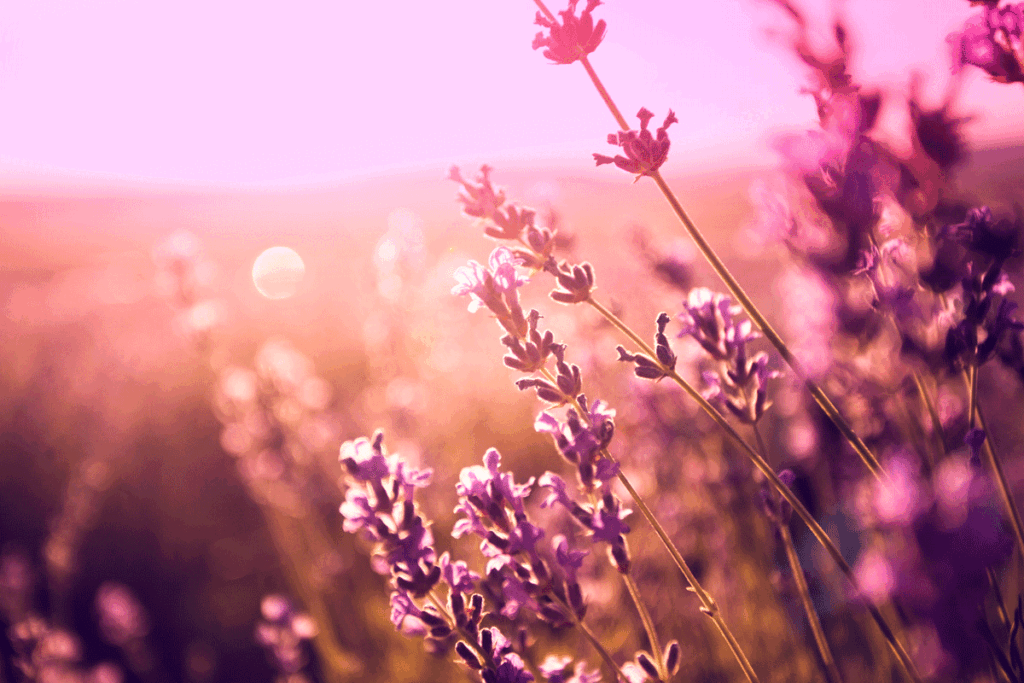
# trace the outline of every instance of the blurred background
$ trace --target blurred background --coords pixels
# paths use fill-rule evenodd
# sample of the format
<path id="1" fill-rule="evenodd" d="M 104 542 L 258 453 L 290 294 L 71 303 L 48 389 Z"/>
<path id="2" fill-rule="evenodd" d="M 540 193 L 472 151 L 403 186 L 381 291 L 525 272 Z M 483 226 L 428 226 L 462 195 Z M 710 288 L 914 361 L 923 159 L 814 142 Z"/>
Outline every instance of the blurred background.
<path id="1" fill-rule="evenodd" d="M 615 126 L 579 67 L 552 65 L 531 50 L 533 3 L 291 3 L 287 9 L 223 0 L 174 4 L 42 0 L 0 8 L 0 368 L 0 623 L 8 633 L 30 613 L 42 620 L 2 641 L 0 681 L 19 680 L 14 664 L 18 642 L 47 641 L 67 680 L 210 681 L 316 680 L 415 681 L 459 674 L 422 654 L 420 642 L 395 636 L 387 617 L 387 583 L 371 569 L 366 545 L 341 533 L 339 444 L 384 427 L 390 448 L 434 472 L 433 494 L 422 503 L 442 544 L 450 531 L 458 472 L 496 445 L 523 479 L 553 466 L 550 444 L 531 430 L 538 403 L 514 389 L 493 322 L 450 294 L 454 268 L 486 257 L 493 245 L 459 210 L 447 167 L 492 165 L 496 182 L 560 232 L 563 256 L 594 263 L 600 292 L 637 329 L 648 331 L 658 310 L 676 311 L 688 286 L 715 283 L 652 185 L 591 164 Z M 609 35 L 592 61 L 623 110 L 676 111 L 671 158 L 663 170 L 689 212 L 769 314 L 778 313 L 777 253 L 763 250 L 757 227 L 760 196 L 778 161 L 774 139 L 818 126 L 813 99 L 801 92 L 807 73 L 789 49 L 779 9 L 753 0 L 695 3 L 634 2 L 601 5 Z M 899 101 L 917 71 L 920 100 L 937 106 L 949 89 L 948 35 L 972 13 L 967 1 L 803 3 L 823 27 L 841 10 L 855 45 L 851 69 L 858 80 Z M 950 181 L 964 197 L 1008 204 L 1021 196 L 1024 115 L 1019 89 L 1000 87 L 977 73 L 963 80 L 954 105 L 970 154 Z M 594 317 L 546 302 L 542 284 L 524 290 L 593 381 L 592 390 L 620 397 L 637 390 L 615 364 L 613 335 Z M 876 135 L 905 152 L 906 113 L 894 106 L 882 114 Z M 624 438 L 649 428 L 654 395 L 640 407 L 620 408 Z M 687 535 L 714 517 L 706 509 L 743 505 L 688 501 Z M 688 468 L 685 481 L 726 480 L 707 462 Z M 762 655 L 798 668 L 812 665 L 779 645 Z M 288 247 L 286 258 L 254 273 L 258 257 L 271 247 Z M 669 568 L 654 562 L 649 585 L 675 589 Z M 615 597 L 595 598 L 596 622 L 615 617 Z M 777 623 L 768 619 L 743 637 L 768 642 Z M 734 580 L 756 594 L 771 581 L 742 574 Z M 637 531 L 636 552 L 655 551 L 653 541 Z M 719 553 L 693 540 L 695 558 Z"/>

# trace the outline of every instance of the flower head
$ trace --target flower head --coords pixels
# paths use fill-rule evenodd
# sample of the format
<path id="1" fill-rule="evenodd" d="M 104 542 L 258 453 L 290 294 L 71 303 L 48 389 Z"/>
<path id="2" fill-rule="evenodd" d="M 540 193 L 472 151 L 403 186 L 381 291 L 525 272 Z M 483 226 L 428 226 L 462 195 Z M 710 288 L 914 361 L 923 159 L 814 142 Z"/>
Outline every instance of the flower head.
<path id="1" fill-rule="evenodd" d="M 586 7 L 578 17 L 574 14 L 579 0 L 569 0 L 568 9 L 560 12 L 561 24 L 538 11 L 535 23 L 549 31 L 546 36 L 543 31 L 538 33 L 533 42 L 533 49 L 546 48 L 542 55 L 558 64 L 569 64 L 594 51 L 603 39 L 607 22 L 600 20 L 595 24 L 590 13 L 601 4 L 600 0 L 588 0 Z"/>
<path id="2" fill-rule="evenodd" d="M 654 114 L 642 107 L 637 115 L 641 122 L 640 130 L 619 131 L 608 136 L 608 143 L 621 147 L 625 156 L 619 155 L 612 157 L 595 153 L 593 156 L 598 166 L 611 163 L 628 172 L 637 174 L 637 181 L 641 176 L 652 175 L 666 161 L 670 143 L 667 133 L 667 128 L 678 121 L 674 113 L 670 110 L 661 127 L 657 129 L 655 137 L 648 129 L 648 125 Z"/>

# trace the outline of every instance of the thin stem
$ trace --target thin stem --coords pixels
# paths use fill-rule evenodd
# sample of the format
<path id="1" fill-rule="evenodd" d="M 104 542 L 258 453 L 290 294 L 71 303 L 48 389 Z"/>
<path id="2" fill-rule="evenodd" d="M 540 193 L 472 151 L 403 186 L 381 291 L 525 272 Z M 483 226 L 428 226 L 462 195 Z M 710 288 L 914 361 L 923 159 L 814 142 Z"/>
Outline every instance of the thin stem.
<path id="1" fill-rule="evenodd" d="M 841 676 L 831 651 L 821 624 L 814 607 L 804 573 L 799 560 L 787 522 L 780 522 L 778 526 L 792 575 L 813 635 L 822 663 L 827 678 L 833 683 L 841 683 Z"/>
<path id="2" fill-rule="evenodd" d="M 687 214 L 671 189 L 664 180 L 657 169 L 648 174 L 656 183 L 684 227 L 709 263 L 755 324 L 775 347 L 786 362 L 803 381 L 819 406 L 843 434 L 871 472 L 877 477 L 882 476 L 883 470 L 877 459 L 860 437 L 856 433 L 824 392 L 808 375 L 802 365 L 749 297 Z M 586 57 L 582 56 L 579 60 L 619 126 L 624 130 L 630 130 L 629 126 Z M 534 0 L 550 19 L 555 19 L 540 0 Z"/>
<path id="3" fill-rule="evenodd" d="M 788 519 L 779 519 L 777 525 L 786 554 L 791 573 L 814 639 L 826 677 L 832 683 L 841 683 L 842 679 L 811 598 L 809 588 L 790 532 Z M 763 438 L 756 423 L 752 426 L 762 457 L 766 457 L 767 451 Z"/>
<path id="4" fill-rule="evenodd" d="M 755 324 L 778 351 L 785 361 L 803 382 L 823 411 L 843 434 L 871 472 L 876 477 L 883 477 L 883 469 L 875 456 L 842 416 L 823 390 L 809 377 L 803 366 L 749 297 L 686 213 L 676 197 L 659 172 L 655 171 L 651 175 L 688 233 L 712 267 Z"/>
<path id="5" fill-rule="evenodd" d="M 982 445 L 982 450 L 995 476 L 998 490 L 1008 513 L 1017 543 L 1018 554 L 1024 561 L 1024 527 L 999 458 L 997 457 L 992 444 L 992 438 L 983 415 L 981 408 L 976 399 L 977 385 L 977 373 L 969 373 L 964 369 L 963 378 L 971 395 L 976 398 L 971 402 L 972 426 L 976 418 L 978 424 L 985 434 L 985 438 Z M 973 379 L 968 375 L 973 375 Z"/>
<path id="6" fill-rule="evenodd" d="M 699 582 L 661 525 L 625 475 L 620 470 L 617 475 L 620 482 L 624 486 L 643 515 L 665 546 L 677 567 L 684 576 L 701 603 L 701 611 L 710 617 L 727 643 L 748 681 L 752 683 L 759 680 L 744 652 L 721 616 L 718 604 L 706 590 L 702 588 Z M 603 456 L 610 458 L 606 450 L 602 449 Z"/>
<path id="7" fill-rule="evenodd" d="M 636 583 L 630 574 L 626 573 L 621 576 L 636 607 L 648 637 L 649 645 L 659 673 L 662 679 L 668 681 L 668 672 L 665 665 L 663 653 L 653 620 L 645 605 Z"/>
<path id="8" fill-rule="evenodd" d="M 978 377 L 979 368 L 976 364 L 971 367 L 969 374 L 969 378 L 968 382 L 969 392 L 969 427 L 973 429 L 976 423 L 977 407 Z"/>
<path id="9" fill-rule="evenodd" d="M 852 569 L 824 530 L 795 495 L 780 479 L 765 459 L 747 443 L 727 420 L 688 382 L 672 369 L 661 366 L 667 377 L 681 387 L 744 452 L 754 465 L 769 481 L 775 490 L 787 500 L 818 541 L 825 549 L 856 590 L 858 585 Z M 862 597 L 862 602 L 873 618 L 907 675 L 918 683 L 922 680 L 909 655 L 897 639 L 884 617 L 875 605 Z M 632 341 L 647 355 L 657 362 L 655 351 L 614 314 L 593 299 L 587 299 L 588 303 L 603 315 L 608 321 Z"/>
<path id="10" fill-rule="evenodd" d="M 597 637 L 581 619 L 576 615 L 575 611 L 561 599 L 556 594 L 553 598 L 565 608 L 566 613 L 570 615 L 574 623 L 580 630 L 588 640 L 608 668 L 612 676 L 614 681 L 625 681 L 625 678 L 608 651 L 606 650 Z"/>
<path id="11" fill-rule="evenodd" d="M 690 569 L 660 523 L 621 470 L 618 470 L 617 476 L 645 518 L 654 530 L 688 583 L 691 590 L 697 594 L 702 603 L 701 611 L 708 615 L 722 634 L 750 683 L 759 681 L 745 654 L 719 613 L 717 604 L 709 593 L 701 587 L 696 577 Z M 583 420 L 587 421 L 587 413 L 583 410 L 574 396 L 565 396 L 566 401 L 572 404 Z M 545 367 L 539 371 L 548 381 L 557 386 L 554 375 Z M 603 458 L 614 460 L 606 448 L 602 448 L 600 452 Z M 637 596 L 637 605 L 641 604 Z M 641 620 L 645 616 L 641 611 Z"/>
<path id="12" fill-rule="evenodd" d="M 937 452 L 940 457 L 945 456 L 945 438 L 940 417 L 930 395 L 926 389 L 918 372 L 913 372 L 912 376 L 919 394 L 921 397 L 929 414 L 932 425 L 933 438 L 936 440 Z"/>
<path id="13" fill-rule="evenodd" d="M 1008 635 L 1010 633 L 1011 627 L 1009 618 L 1005 608 L 1005 604 L 1003 599 L 1002 592 L 999 587 L 997 578 L 994 571 L 990 567 L 986 569 L 987 576 L 993 591 L 1001 624 Z"/>
<path id="14" fill-rule="evenodd" d="M 626 131 L 630 130 L 630 126 L 625 119 L 607 91 L 585 55 L 579 60 L 584 67 L 589 77 L 618 124 L 622 130 Z"/>

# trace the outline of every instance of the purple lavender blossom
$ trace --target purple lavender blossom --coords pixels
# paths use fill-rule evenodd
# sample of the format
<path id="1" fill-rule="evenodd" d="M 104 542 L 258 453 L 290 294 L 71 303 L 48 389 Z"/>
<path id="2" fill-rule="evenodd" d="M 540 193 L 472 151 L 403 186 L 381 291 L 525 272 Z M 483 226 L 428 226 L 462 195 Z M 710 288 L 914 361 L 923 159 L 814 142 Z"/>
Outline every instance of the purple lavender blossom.
<path id="1" fill-rule="evenodd" d="M 1004 83 L 1024 82 L 1024 53 L 1021 49 L 1022 29 L 1024 22 L 1024 4 L 1009 5 L 1000 9 L 993 4 L 985 7 L 983 14 L 974 16 L 966 22 L 962 31 L 951 34 L 947 39 L 953 51 L 953 72 L 959 72 L 966 64 L 977 67 L 988 73 L 993 80 Z"/>
<path id="2" fill-rule="evenodd" d="M 643 353 L 631 354 L 622 346 L 615 347 L 619 355 L 618 361 L 635 363 L 634 373 L 638 376 L 645 379 L 660 380 L 673 372 L 677 361 L 676 355 L 671 348 L 664 330 L 672 319 L 663 311 L 657 318 L 657 332 L 655 336 L 655 359 Z"/>
<path id="3" fill-rule="evenodd" d="M 538 432 L 550 434 L 563 457 L 576 466 L 581 485 L 589 489 L 595 485 L 595 479 L 598 486 L 616 476 L 618 468 L 616 463 L 600 456 L 600 451 L 609 445 L 613 436 L 615 411 L 607 406 L 604 401 L 598 400 L 588 407 L 586 396 L 581 394 L 579 398 L 580 407 L 587 411 L 583 420 L 573 408 L 566 409 L 564 421 L 560 421 L 548 412 L 538 414 L 534 427 Z"/>
<path id="4" fill-rule="evenodd" d="M 549 507 L 555 503 L 562 505 L 580 525 L 587 529 L 592 540 L 607 543 L 611 563 L 622 573 L 629 573 L 630 559 L 625 537 L 630 531 L 630 526 L 623 521 L 633 512 L 623 506 L 616 496 L 610 491 L 606 490 L 596 504 L 580 504 L 570 496 L 565 482 L 556 474 L 547 471 L 540 477 L 539 486 L 549 489 L 549 494 L 542 503 L 542 507 Z"/>
<path id="5" fill-rule="evenodd" d="M 267 651 L 274 666 L 280 674 L 277 680 L 282 683 L 309 679 L 299 674 L 309 663 L 306 643 L 317 635 L 316 623 L 307 615 L 297 611 L 291 601 L 280 595 L 267 595 L 261 603 L 261 612 L 263 619 L 258 625 L 256 631 L 256 639 Z"/>
<path id="6" fill-rule="evenodd" d="M 592 154 L 597 165 L 613 164 L 625 171 L 636 174 L 635 182 L 642 177 L 654 174 L 666 160 L 670 145 L 667 130 L 670 125 L 679 122 L 674 113 L 670 110 L 663 123 L 657 130 L 656 138 L 648 129 L 648 124 L 655 114 L 642 107 L 637 115 L 641 122 L 640 130 L 619 131 L 608 136 L 608 143 L 621 147 L 624 154 L 611 157 L 596 153 Z"/>
<path id="7" fill-rule="evenodd" d="M 453 275 L 457 282 L 451 293 L 458 296 L 467 295 L 471 296 L 470 312 L 474 312 L 482 307 L 487 307 L 495 316 L 508 333 L 516 337 L 524 337 L 528 332 L 528 325 L 520 303 L 517 290 L 526 280 L 517 273 L 515 267 L 518 262 L 514 254 L 507 247 L 498 247 L 490 255 L 487 268 L 471 260 L 468 265 L 457 269 Z"/>
<path id="8" fill-rule="evenodd" d="M 340 460 L 354 480 L 346 493 L 346 499 L 341 508 L 345 531 L 360 534 L 377 544 L 376 554 L 383 559 L 397 587 L 419 597 L 429 592 L 441 577 L 441 568 L 435 564 L 436 553 L 433 547 L 434 540 L 428 524 L 418 512 L 414 502 L 414 489 L 424 487 L 429 483 L 430 471 L 410 469 L 397 456 L 387 457 L 383 443 L 383 433 L 378 431 L 371 440 L 360 438 L 341 445 Z"/>
<path id="9" fill-rule="evenodd" d="M 587 0 L 587 5 L 578 18 L 575 13 L 578 0 L 569 0 L 567 9 L 559 12 L 561 23 L 537 11 L 535 23 L 548 30 L 546 36 L 543 31 L 536 34 L 533 43 L 533 49 L 545 48 L 543 55 L 557 64 L 570 64 L 593 52 L 603 39 L 607 23 L 602 19 L 595 24 L 591 14 L 596 7 L 601 4 L 600 0 Z"/>

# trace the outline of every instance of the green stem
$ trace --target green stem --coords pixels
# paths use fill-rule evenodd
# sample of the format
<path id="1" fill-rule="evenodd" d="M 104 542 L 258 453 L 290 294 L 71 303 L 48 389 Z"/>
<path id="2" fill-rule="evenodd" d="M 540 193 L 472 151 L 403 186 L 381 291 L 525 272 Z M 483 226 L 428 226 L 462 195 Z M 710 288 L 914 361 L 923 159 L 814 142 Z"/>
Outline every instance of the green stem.
<path id="1" fill-rule="evenodd" d="M 631 130 L 629 125 L 614 102 L 585 55 L 579 60 L 585 69 L 592 82 L 621 129 L 625 131 Z"/>
<path id="2" fill-rule="evenodd" d="M 663 680 L 668 681 L 668 672 L 666 668 L 663 653 L 653 620 L 645 605 L 636 583 L 630 574 L 622 574 L 623 580 L 640 616 L 649 641 L 649 646 L 660 676 Z"/>
<path id="3" fill-rule="evenodd" d="M 577 617 L 575 611 L 563 601 L 555 596 L 556 600 L 565 608 L 566 613 L 571 616 L 575 624 L 581 631 L 604 662 L 615 681 L 625 681 L 625 678 L 611 656 L 601 643 L 597 637 L 582 620 Z"/>

